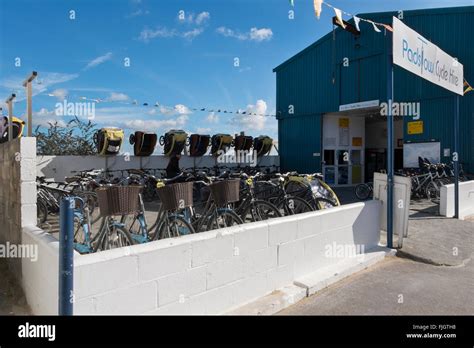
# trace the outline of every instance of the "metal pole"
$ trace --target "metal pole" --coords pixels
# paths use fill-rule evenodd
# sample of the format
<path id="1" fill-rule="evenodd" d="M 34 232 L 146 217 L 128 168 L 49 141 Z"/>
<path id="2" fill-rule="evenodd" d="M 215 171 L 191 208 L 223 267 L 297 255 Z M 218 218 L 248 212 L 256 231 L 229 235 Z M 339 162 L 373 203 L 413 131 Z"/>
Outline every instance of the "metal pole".
<path id="1" fill-rule="evenodd" d="M 455 100 L 454 134 L 454 151 L 455 155 L 454 162 L 454 173 L 455 177 L 454 196 L 455 201 L 454 203 L 455 211 L 454 218 L 459 219 L 459 110 L 460 100 L 459 95 L 456 95 Z"/>
<path id="2" fill-rule="evenodd" d="M 68 197 L 61 200 L 60 211 L 60 227 L 59 264 L 59 288 L 58 305 L 59 315 L 66 316 L 73 315 L 73 274 L 74 252 L 73 244 L 74 208 L 75 203 L 73 198 Z"/>
<path id="3" fill-rule="evenodd" d="M 34 71 L 33 71 L 31 75 L 23 82 L 23 86 L 26 88 L 27 104 L 27 133 L 28 137 L 32 137 L 32 82 L 36 77 L 38 72 Z"/>
<path id="4" fill-rule="evenodd" d="M 8 108 L 8 120 L 9 118 L 8 125 L 8 141 L 11 141 L 13 138 L 13 101 L 17 95 L 13 94 L 4 102 L 7 104 Z"/>
<path id="5" fill-rule="evenodd" d="M 387 48 L 387 95 L 388 103 L 387 126 L 387 248 L 393 248 L 393 193 L 394 175 L 393 150 L 394 152 L 393 143 L 393 117 L 392 113 L 393 93 L 393 62 L 392 43 L 391 36 L 387 33 L 389 38 Z"/>

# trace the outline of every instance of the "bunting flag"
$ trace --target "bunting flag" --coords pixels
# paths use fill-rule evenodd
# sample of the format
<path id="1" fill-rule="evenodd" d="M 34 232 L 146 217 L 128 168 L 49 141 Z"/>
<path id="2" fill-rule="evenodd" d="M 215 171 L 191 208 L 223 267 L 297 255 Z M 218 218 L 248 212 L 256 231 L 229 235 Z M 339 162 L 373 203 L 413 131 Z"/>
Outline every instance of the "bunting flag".
<path id="1" fill-rule="evenodd" d="M 334 8 L 333 7 L 336 17 L 336 19 L 340 26 L 344 29 L 345 29 L 345 25 L 342 19 L 342 14 L 340 9 Z"/>
<path id="2" fill-rule="evenodd" d="M 322 6 L 323 0 L 314 0 L 313 4 L 314 6 L 315 16 L 316 14 L 317 19 L 319 19 L 322 11 Z"/>
<path id="3" fill-rule="evenodd" d="M 464 81 L 464 85 L 465 89 L 463 93 L 464 95 L 471 91 L 473 91 L 474 89 L 465 79 Z"/>
<path id="4" fill-rule="evenodd" d="M 389 25 L 388 24 L 384 24 L 382 25 L 386 28 L 385 29 L 391 32 L 393 32 L 393 28 Z"/>
<path id="5" fill-rule="evenodd" d="M 359 21 L 360 23 L 360 18 L 359 18 L 355 16 L 353 16 L 354 22 L 357 30 L 360 32 Z"/>
<path id="6" fill-rule="evenodd" d="M 374 30 L 375 31 L 380 33 L 381 31 L 374 22 L 371 22 L 373 26 Z"/>
<path id="7" fill-rule="evenodd" d="M 291 6 L 294 7 L 294 0 L 289 0 Z"/>

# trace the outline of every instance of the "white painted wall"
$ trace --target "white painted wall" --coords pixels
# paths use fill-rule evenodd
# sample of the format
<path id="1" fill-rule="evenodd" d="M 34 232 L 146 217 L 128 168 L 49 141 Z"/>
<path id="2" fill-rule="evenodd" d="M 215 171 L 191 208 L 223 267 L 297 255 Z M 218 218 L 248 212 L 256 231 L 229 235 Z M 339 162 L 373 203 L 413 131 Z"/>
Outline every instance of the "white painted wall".
<path id="1" fill-rule="evenodd" d="M 366 252 L 378 246 L 380 230 L 379 226 L 380 202 L 368 201 L 320 211 L 186 236 L 87 255 L 76 255 L 74 268 L 75 314 L 217 314 L 226 312 L 292 283 L 297 278 L 327 266 L 336 265 L 344 259 L 326 256 L 326 246 L 334 244 L 347 246 L 362 245 Z M 43 264 L 24 263 L 25 273 L 31 281 L 25 285 L 28 300 L 35 314 L 54 314 L 57 308 L 57 264 L 47 257 L 57 254 L 56 243 L 40 232 L 24 230 L 25 240 L 37 240 L 44 256 Z"/>
<path id="2" fill-rule="evenodd" d="M 474 181 L 469 181 L 465 182 L 459 182 L 459 217 L 462 221 L 466 217 L 474 214 Z M 448 217 L 454 217 L 454 205 L 455 201 L 454 196 L 454 184 L 449 184 L 441 187 L 440 192 L 440 215 Z"/>
<path id="3" fill-rule="evenodd" d="M 87 170 L 92 169 L 105 169 L 114 170 L 147 168 L 154 169 L 165 169 L 168 164 L 169 158 L 164 156 L 137 157 L 131 156 L 129 157 L 121 155 L 117 156 L 37 156 L 37 165 L 38 175 L 53 178 L 57 181 L 64 181 L 65 176 L 71 176 L 71 171 Z M 216 165 L 216 159 L 210 156 L 195 158 L 186 156 L 182 156 L 180 163 L 180 168 L 203 167 L 212 167 Z M 263 166 L 279 166 L 279 156 L 264 156 L 258 161 L 258 165 Z M 224 164 L 225 166 L 232 167 L 237 165 Z"/>
<path id="4" fill-rule="evenodd" d="M 14 139 L 12 141 L 0 144 L 0 243 L 8 242 L 16 245 L 21 244 L 21 231 L 24 226 L 36 225 L 36 157 L 36 138 L 24 138 Z M 21 279 L 21 262 L 17 259 L 9 259 L 9 265 L 17 278 Z"/>

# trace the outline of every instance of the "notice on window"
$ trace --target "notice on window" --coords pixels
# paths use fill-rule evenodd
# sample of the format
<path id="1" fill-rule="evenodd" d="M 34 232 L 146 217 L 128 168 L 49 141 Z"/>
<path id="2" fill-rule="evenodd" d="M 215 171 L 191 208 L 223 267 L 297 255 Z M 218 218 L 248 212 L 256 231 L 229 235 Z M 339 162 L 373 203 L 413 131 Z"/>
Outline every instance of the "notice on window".
<path id="1" fill-rule="evenodd" d="M 349 118 L 339 118 L 339 146 L 349 146 Z"/>

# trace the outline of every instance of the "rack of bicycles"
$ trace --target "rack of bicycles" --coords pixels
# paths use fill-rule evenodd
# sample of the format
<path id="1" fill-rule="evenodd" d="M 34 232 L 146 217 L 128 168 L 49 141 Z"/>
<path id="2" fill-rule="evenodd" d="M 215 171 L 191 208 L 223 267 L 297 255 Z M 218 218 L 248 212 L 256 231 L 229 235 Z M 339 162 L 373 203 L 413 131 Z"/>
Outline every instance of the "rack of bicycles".
<path id="1" fill-rule="evenodd" d="M 439 200 L 441 186 L 454 183 L 454 164 L 437 163 L 433 164 L 427 159 L 419 156 L 418 160 L 419 164 L 419 168 L 407 169 L 400 170 L 395 174 L 412 178 L 411 179 L 411 199 L 427 198 L 438 204 Z M 355 193 L 358 199 L 364 200 L 370 198 L 373 193 L 373 183 L 365 183 L 355 186 Z M 459 181 L 465 181 L 469 180 L 462 170 L 462 166 L 460 165 Z"/>
<path id="2" fill-rule="evenodd" d="M 238 171 L 222 168 L 191 168 L 170 179 L 158 178 L 155 170 L 144 170 L 130 169 L 113 173 L 100 170 L 92 170 L 76 172 L 61 183 L 48 181 L 44 178 L 37 178 L 38 196 L 38 224 L 44 224 L 50 215 L 58 215 L 60 198 L 71 197 L 75 200 L 74 222 L 75 248 L 79 253 L 88 253 L 166 238 L 170 238 L 252 222 L 328 208 L 340 205 L 338 198 L 331 188 L 323 181 L 320 174 L 279 173 L 275 167 L 253 168 Z"/>

